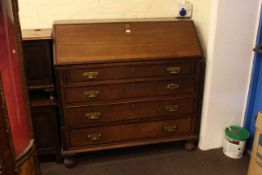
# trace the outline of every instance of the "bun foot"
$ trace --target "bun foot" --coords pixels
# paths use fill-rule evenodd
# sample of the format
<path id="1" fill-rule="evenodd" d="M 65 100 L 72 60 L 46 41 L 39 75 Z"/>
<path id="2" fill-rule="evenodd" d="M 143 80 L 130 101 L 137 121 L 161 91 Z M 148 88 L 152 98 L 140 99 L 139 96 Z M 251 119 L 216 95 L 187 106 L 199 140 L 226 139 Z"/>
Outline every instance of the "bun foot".
<path id="1" fill-rule="evenodd" d="M 65 167 L 70 168 L 72 168 L 76 166 L 76 162 L 74 158 L 72 157 L 68 157 L 64 158 L 64 163 Z"/>
<path id="2" fill-rule="evenodd" d="M 184 148 L 188 151 L 193 151 L 197 148 L 196 147 L 193 141 L 188 141 L 184 144 Z"/>

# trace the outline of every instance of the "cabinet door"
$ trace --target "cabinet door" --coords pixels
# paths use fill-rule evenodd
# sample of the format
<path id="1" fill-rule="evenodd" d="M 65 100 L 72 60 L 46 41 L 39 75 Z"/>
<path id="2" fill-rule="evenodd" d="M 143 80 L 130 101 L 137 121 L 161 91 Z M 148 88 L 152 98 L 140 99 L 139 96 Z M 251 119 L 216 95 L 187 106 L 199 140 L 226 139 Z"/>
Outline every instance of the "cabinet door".
<path id="1" fill-rule="evenodd" d="M 57 135 L 58 133 L 56 125 L 56 108 L 53 106 L 48 106 L 46 107 L 32 107 L 31 112 L 32 110 L 32 117 L 34 129 L 36 143 L 37 145 L 39 155 L 51 155 L 56 154 L 56 151 L 58 151 L 58 139 Z"/>
<path id="2" fill-rule="evenodd" d="M 53 82 L 52 67 L 52 51 L 51 40 L 43 40 L 39 41 L 25 41 L 24 40 L 23 45 L 25 60 L 25 65 L 27 81 L 29 88 L 33 86 L 52 86 Z"/>

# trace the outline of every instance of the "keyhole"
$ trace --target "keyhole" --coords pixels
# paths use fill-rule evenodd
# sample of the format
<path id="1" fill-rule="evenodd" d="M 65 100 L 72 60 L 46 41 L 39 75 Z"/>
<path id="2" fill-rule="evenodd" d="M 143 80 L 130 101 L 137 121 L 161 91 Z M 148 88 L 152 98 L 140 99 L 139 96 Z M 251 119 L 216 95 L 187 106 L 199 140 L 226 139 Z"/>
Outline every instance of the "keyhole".
<path id="1" fill-rule="evenodd" d="M 126 24 L 125 28 L 126 26 L 126 30 L 125 30 L 127 34 L 131 33 L 130 25 L 128 24 Z"/>
<path id="2" fill-rule="evenodd" d="M 136 108 L 136 104 L 132 103 L 130 105 L 132 109 Z"/>
<path id="3" fill-rule="evenodd" d="M 132 72 L 136 72 L 136 67 L 134 65 L 132 68 Z"/>
<path id="4" fill-rule="evenodd" d="M 136 86 L 133 82 L 131 85 L 130 83 L 130 87 L 133 88 Z"/>

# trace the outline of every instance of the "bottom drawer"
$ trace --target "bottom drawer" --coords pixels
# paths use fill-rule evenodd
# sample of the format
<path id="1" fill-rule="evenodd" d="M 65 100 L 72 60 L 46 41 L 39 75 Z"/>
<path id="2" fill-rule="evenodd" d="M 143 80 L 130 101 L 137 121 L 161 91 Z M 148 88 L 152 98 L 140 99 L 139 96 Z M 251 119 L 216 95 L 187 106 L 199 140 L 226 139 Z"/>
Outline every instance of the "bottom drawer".
<path id="1" fill-rule="evenodd" d="M 192 118 L 183 118 L 184 119 L 158 121 L 142 123 L 128 124 L 119 125 L 111 126 L 107 126 L 94 128 L 80 129 L 68 131 L 68 148 L 92 145 L 97 144 L 101 144 L 117 142 L 123 142 L 127 141 L 144 139 L 161 137 L 170 136 L 180 136 L 189 134 L 191 130 L 192 124 Z"/>

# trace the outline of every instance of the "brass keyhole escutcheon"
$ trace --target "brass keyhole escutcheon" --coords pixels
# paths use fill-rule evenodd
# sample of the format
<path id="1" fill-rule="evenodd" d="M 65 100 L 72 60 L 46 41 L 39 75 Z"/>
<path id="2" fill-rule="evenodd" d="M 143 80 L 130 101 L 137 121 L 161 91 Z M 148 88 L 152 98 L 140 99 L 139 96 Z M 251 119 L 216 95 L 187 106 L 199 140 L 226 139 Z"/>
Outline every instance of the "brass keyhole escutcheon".
<path id="1" fill-rule="evenodd" d="M 132 66 L 131 70 L 133 71 L 131 72 L 136 72 L 136 66 Z"/>
<path id="2" fill-rule="evenodd" d="M 136 84 L 132 83 L 131 85 L 130 83 L 130 88 L 135 88 L 136 86 Z"/>
<path id="3" fill-rule="evenodd" d="M 125 25 L 125 30 L 126 34 L 130 34 L 131 32 L 130 25 L 128 24 Z"/>

